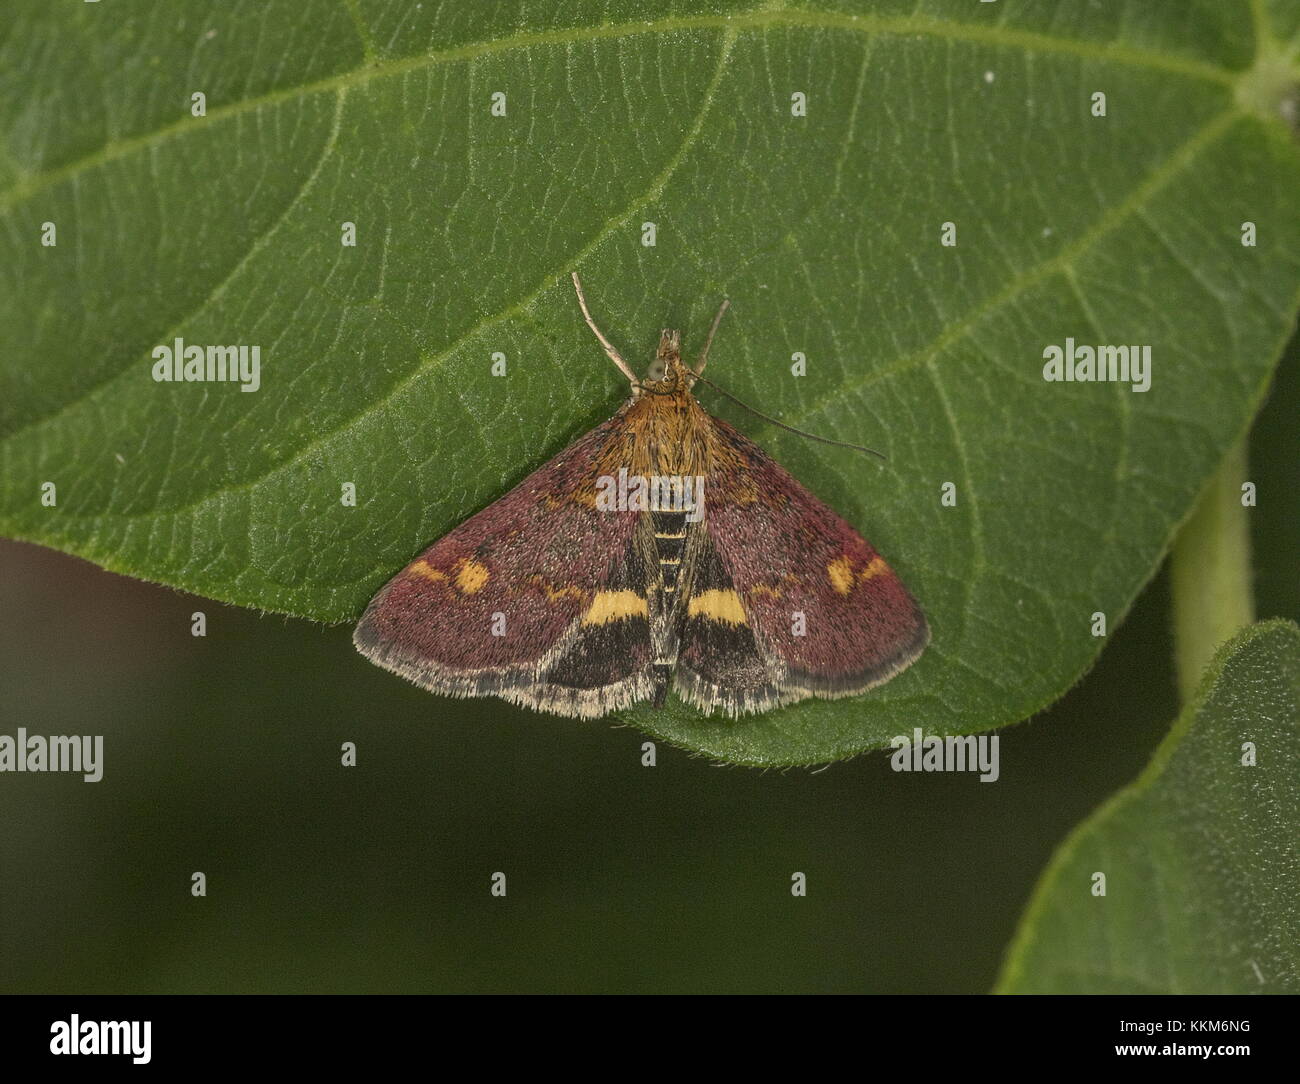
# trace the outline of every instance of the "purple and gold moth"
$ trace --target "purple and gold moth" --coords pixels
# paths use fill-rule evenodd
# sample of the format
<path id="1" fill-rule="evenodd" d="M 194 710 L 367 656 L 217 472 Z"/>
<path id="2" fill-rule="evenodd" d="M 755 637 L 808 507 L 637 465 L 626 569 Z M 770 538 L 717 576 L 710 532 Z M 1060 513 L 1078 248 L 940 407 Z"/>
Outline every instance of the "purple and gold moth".
<path id="1" fill-rule="evenodd" d="M 900 579 L 863 537 L 735 428 L 705 412 L 692 394 L 726 304 L 719 311 L 694 367 L 681 361 L 679 332 L 664 330 L 650 374 L 642 382 L 592 319 L 576 272 L 573 277 L 581 311 L 605 352 L 631 384 L 631 396 L 610 419 L 582 436 L 504 496 L 433 544 L 378 592 L 355 629 L 354 644 L 370 660 L 431 691 L 457 697 L 492 696 L 563 716 L 596 717 L 646 700 L 661 706 L 670 688 L 699 709 L 737 717 L 816 697 L 852 697 L 887 681 L 917 660 L 930 639 L 926 619 Z"/>

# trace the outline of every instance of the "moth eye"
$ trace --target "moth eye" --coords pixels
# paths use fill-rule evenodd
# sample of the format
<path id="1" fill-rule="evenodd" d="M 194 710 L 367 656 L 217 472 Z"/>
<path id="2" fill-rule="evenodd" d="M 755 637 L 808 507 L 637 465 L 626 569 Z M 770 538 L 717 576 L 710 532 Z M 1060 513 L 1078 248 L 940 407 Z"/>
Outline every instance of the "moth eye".
<path id="1" fill-rule="evenodd" d="M 666 369 L 664 362 L 657 358 L 650 366 L 647 373 L 647 379 L 652 382 L 664 380 Z"/>

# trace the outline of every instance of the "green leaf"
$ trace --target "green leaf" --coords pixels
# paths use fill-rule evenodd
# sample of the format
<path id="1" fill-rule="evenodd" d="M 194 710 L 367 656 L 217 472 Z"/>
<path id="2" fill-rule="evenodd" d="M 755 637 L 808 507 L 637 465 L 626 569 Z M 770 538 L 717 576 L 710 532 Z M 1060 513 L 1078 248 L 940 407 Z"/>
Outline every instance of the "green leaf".
<path id="1" fill-rule="evenodd" d="M 816 763 L 879 745 L 911 726 L 960 733 L 1018 720 L 1056 699 L 1096 657 L 1091 614 L 1119 622 L 1212 470 L 1250 421 L 1295 314 L 1300 280 L 1300 159 L 1283 116 L 1295 83 L 1296 4 L 1213 0 L 1172 7 L 1094 4 L 817 3 L 781 8 L 739 2 L 467 5 L 279 2 L 244 8 L 174 1 L 158 16 L 112 4 L 32 3 L 0 28 L 0 532 L 80 554 L 106 567 L 242 604 L 330 622 L 353 621 L 374 591 L 422 547 L 498 496 L 616 406 L 624 388 L 580 321 L 565 274 L 580 269 L 601 323 L 629 357 L 649 359 L 661 326 L 677 326 L 697 345 L 721 294 L 734 302 L 709 363 L 719 383 L 785 422 L 887 451 L 887 466 L 790 436 L 703 393 L 705 404 L 755 436 L 889 557 L 928 612 L 935 641 L 913 669 L 864 699 L 810 703 L 740 722 L 704 719 L 680 706 L 630 717 L 652 733 L 720 758 L 756 764 Z M 179 336 L 191 344 L 260 344 L 261 388 L 153 382 L 151 350 Z M 1082 343 L 1151 344 L 1153 387 L 1043 382 L 1043 349 L 1069 337 Z M 490 376 L 492 353 L 506 354 L 509 376 Z M 940 245 L 942 223 L 956 223 L 958 247 Z M 340 244 L 341 223 L 357 223 L 357 246 Z M 42 223 L 57 224 L 57 247 L 40 245 Z M 340 504 L 342 482 L 356 484 L 358 507 Z M 57 484 L 57 506 L 41 505 L 41 483 Z M 207 94 L 206 117 L 190 115 L 192 93 Z M 807 355 L 808 376 L 791 376 L 793 352 Z M 1244 221 L 1256 223 L 1258 246 L 1240 244 Z M 957 506 L 940 506 L 943 483 L 956 484 Z M 807 94 L 807 116 L 791 115 L 793 93 Z M 657 224 L 656 246 L 641 245 L 644 222 Z"/>
<path id="2" fill-rule="evenodd" d="M 1294 843 L 1300 835 L 1300 797 L 1294 784 L 1300 769 L 1300 627 L 1275 619 L 1249 627 L 1222 648 L 1208 672 L 1196 700 L 1183 713 L 1141 776 L 1080 825 L 1057 851 L 1038 885 L 1008 955 L 998 988 L 1004 993 L 1232 993 L 1300 991 L 1300 860 Z M 1094 874 L 1105 874 L 1105 896 L 1092 895 Z M 1255 747 L 1255 766 L 1243 765 L 1247 741 Z"/>

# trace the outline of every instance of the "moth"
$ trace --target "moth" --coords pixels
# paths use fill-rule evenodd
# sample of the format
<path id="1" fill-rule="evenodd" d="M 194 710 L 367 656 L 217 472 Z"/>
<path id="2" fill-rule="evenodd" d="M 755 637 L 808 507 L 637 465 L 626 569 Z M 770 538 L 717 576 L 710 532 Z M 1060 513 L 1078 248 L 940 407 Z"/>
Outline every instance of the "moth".
<path id="1" fill-rule="evenodd" d="M 501 498 L 433 544 L 378 592 L 356 627 L 354 645 L 373 662 L 437 693 L 458 697 L 489 696 L 565 716 L 597 717 L 645 700 L 662 706 L 669 690 L 706 712 L 738 717 L 813 697 L 851 697 L 889 680 L 917 659 L 930 639 L 927 620 L 896 574 L 864 538 L 738 430 L 703 411 L 693 394 L 727 303 L 723 301 L 694 367 L 682 362 L 679 332 L 664 329 L 649 376 L 641 381 L 593 320 L 577 273 L 572 275 L 581 313 L 607 355 L 631 384 L 631 395 L 613 417 L 579 438 Z"/>

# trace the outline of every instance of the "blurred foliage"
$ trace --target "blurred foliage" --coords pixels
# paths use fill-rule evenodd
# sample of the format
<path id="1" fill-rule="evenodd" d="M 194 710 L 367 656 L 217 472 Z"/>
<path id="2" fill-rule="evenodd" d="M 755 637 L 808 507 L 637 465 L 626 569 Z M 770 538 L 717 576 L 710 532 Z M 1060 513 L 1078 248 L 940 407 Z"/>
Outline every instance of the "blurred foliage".
<path id="1" fill-rule="evenodd" d="M 1272 993 L 1300 991 L 1300 811 L 1300 626 L 1276 619 L 1247 627 L 1221 648 L 1208 668 L 1200 688 L 1137 782 L 1124 789 L 1075 831 L 1057 852 L 1039 886 L 1010 953 L 999 988 L 1013 993 Z"/>

